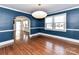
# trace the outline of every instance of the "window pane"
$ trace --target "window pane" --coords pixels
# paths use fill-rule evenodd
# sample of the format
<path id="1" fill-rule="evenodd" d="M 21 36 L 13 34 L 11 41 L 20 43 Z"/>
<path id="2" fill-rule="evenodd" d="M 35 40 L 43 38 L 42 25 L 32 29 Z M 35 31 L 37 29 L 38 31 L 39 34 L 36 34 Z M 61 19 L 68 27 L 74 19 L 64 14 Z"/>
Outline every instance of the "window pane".
<path id="1" fill-rule="evenodd" d="M 55 28 L 54 26 L 54 28 L 58 30 L 59 29 L 60 30 L 64 30 L 65 28 L 64 24 L 65 25 L 64 23 L 54 23 Z"/>
<path id="2" fill-rule="evenodd" d="M 45 19 L 45 23 L 52 23 L 53 19 L 53 16 L 49 16 L 51 17 L 46 17 Z"/>
<path id="3" fill-rule="evenodd" d="M 66 13 L 61 13 L 63 14 L 59 14 L 52 16 L 49 17 L 49 16 L 45 18 L 45 29 L 53 30 L 53 29 L 57 31 L 66 31 Z"/>
<path id="4" fill-rule="evenodd" d="M 52 24 L 46 24 L 45 28 L 46 26 L 46 29 L 52 29 Z"/>
<path id="5" fill-rule="evenodd" d="M 64 14 L 59 14 L 54 16 L 54 30 L 61 31 L 65 31 L 66 29 L 66 25 L 65 27 L 66 23 L 66 13 L 62 13 Z"/>
<path id="6" fill-rule="evenodd" d="M 65 22 L 66 17 L 66 13 L 62 14 L 56 15 L 54 17 L 54 22 Z"/>

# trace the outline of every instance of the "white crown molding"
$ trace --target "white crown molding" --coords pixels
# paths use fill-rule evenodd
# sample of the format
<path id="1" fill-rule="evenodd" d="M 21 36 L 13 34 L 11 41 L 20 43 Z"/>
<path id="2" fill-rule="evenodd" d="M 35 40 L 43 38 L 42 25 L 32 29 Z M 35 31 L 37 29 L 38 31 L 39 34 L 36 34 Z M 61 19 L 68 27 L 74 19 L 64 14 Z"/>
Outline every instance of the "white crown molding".
<path id="1" fill-rule="evenodd" d="M 11 10 L 23 13 L 27 14 L 31 14 L 30 15 L 32 14 L 21 10 L 19 10 L 14 8 L 8 7 L 1 5 L 0 6 L 0 7 Z"/>
<path id="2" fill-rule="evenodd" d="M 24 11 L 13 8 L 1 5 L 0 6 L 0 7 L 12 10 L 19 12 L 20 12 L 32 15 L 32 14 Z M 77 7 L 72 7 L 65 9 L 60 10 L 58 11 L 54 11 L 53 13 L 47 14 L 49 15 L 61 12 L 70 10 L 74 9 L 79 8 L 79 6 L 75 6 Z M 49 12 L 51 12 L 50 10 Z"/>
<path id="3" fill-rule="evenodd" d="M 55 11 L 52 13 L 51 10 L 49 15 L 48 13 L 48 16 L 52 14 L 54 14 L 57 13 L 66 11 L 74 9 L 79 8 L 79 6 L 75 6 L 77 7 L 71 7 L 66 9 L 58 10 L 60 11 Z"/>
<path id="4" fill-rule="evenodd" d="M 57 13 L 70 10 L 74 9 L 79 8 L 79 6 L 75 6 L 77 7 L 72 7 L 65 9 L 60 10 L 58 11 L 54 11 L 53 13 L 47 14 L 50 15 L 56 13 Z M 14 8 L 8 7 L 1 5 L 0 6 L 0 7 L 12 10 L 24 13 L 32 15 L 30 14 L 32 13 L 30 13 L 20 10 Z M 50 10 L 49 12 L 51 12 Z"/>

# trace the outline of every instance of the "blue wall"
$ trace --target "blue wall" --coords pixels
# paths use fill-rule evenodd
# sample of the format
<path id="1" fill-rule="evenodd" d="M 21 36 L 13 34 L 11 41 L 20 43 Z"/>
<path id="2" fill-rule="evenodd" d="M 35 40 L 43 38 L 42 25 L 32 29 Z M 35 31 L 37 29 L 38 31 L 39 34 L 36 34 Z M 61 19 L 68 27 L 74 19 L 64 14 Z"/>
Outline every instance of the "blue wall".
<path id="1" fill-rule="evenodd" d="M 65 32 L 56 31 L 46 30 L 43 29 L 41 32 L 49 34 L 51 34 L 55 35 L 69 38 L 78 39 L 79 41 L 79 31 L 75 31 L 76 30 L 71 31 L 73 30 L 68 30 L 69 29 L 78 29 L 79 30 L 79 7 L 78 9 L 68 10 L 70 11 L 59 12 L 62 13 L 66 12 L 67 13 L 67 31 Z M 54 14 L 50 14 L 52 15 L 47 15 L 49 16 L 54 15 Z M 58 13 L 57 13 L 56 14 L 60 14 Z M 43 27 L 44 27 L 44 26 L 43 25 Z"/>
<path id="2" fill-rule="evenodd" d="M 75 9 L 67 11 L 61 12 L 60 13 L 62 13 L 66 12 L 67 14 L 67 28 L 67 32 L 51 31 L 52 30 L 44 30 L 44 22 L 46 20 L 43 19 L 39 20 L 41 19 L 38 20 L 34 18 L 29 14 L 27 14 L 15 11 L 7 9 L 0 7 L 0 31 L 7 30 L 13 30 L 13 21 L 16 16 L 25 16 L 29 18 L 31 22 L 31 28 L 42 27 L 43 27 L 43 28 L 31 29 L 31 34 L 32 34 L 36 33 L 41 32 L 49 34 L 58 35 L 59 36 L 66 37 L 70 38 L 79 39 L 79 31 L 74 31 L 68 30 L 69 29 L 79 29 L 79 9 Z M 13 39 L 14 38 L 13 35 L 13 31 L 9 31 L 11 32 L 0 32 L 0 42 L 1 42 Z M 47 15 L 50 16 L 55 14 L 50 14 L 52 15 Z M 60 14 L 58 13 L 56 13 L 56 14 Z"/>
<path id="3" fill-rule="evenodd" d="M 35 27 L 36 25 L 35 29 L 32 29 L 31 32 L 32 34 L 41 32 L 43 30 L 44 24 L 44 19 L 37 19 L 36 22 Z M 34 22 L 33 21 L 33 23 L 34 23 Z M 38 27 L 39 27 L 39 28 L 38 29 Z M 42 27 L 42 28 L 41 29 L 41 27 Z"/>
<path id="4" fill-rule="evenodd" d="M 0 31 L 7 30 L 13 30 L 13 21 L 16 16 L 25 16 L 29 18 L 31 22 L 31 27 L 37 27 L 38 25 L 38 23 L 39 21 L 31 16 L 30 14 L 27 14 L 15 11 L 7 9 L 0 7 Z M 0 32 L 0 42 L 1 42 L 13 39 L 14 38 L 13 35 L 13 31 L 9 32 Z M 38 31 L 38 29 L 34 30 L 31 30 L 31 34 L 37 33 Z"/>

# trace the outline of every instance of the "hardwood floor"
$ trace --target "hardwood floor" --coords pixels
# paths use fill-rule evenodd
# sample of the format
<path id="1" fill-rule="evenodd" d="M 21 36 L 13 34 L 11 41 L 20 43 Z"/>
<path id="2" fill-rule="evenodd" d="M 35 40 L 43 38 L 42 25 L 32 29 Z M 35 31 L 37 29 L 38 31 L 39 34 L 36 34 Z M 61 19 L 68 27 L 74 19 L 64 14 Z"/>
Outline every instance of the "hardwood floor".
<path id="1" fill-rule="evenodd" d="M 77 45 L 71 44 L 61 40 L 59 40 L 55 38 L 48 37 L 42 36 L 35 36 L 37 37 L 33 37 L 25 42 L 20 42 L 16 43 L 11 46 L 3 47 L 5 48 L 0 48 L 0 55 L 79 55 L 79 46 Z"/>

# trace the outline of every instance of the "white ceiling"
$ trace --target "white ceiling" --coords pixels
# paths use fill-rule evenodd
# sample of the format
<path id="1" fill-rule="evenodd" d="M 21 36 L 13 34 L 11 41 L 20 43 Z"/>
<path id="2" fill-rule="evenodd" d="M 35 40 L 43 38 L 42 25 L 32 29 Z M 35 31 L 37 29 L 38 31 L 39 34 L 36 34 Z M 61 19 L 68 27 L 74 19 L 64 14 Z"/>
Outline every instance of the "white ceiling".
<path id="1" fill-rule="evenodd" d="M 0 5 L 12 8 L 26 12 L 31 14 L 32 13 L 35 11 L 40 10 L 47 12 L 47 14 L 51 14 L 61 10 L 63 10 L 74 7 L 79 6 L 79 4 L 41 4 L 39 7 L 38 4 L 2 4 Z"/>

